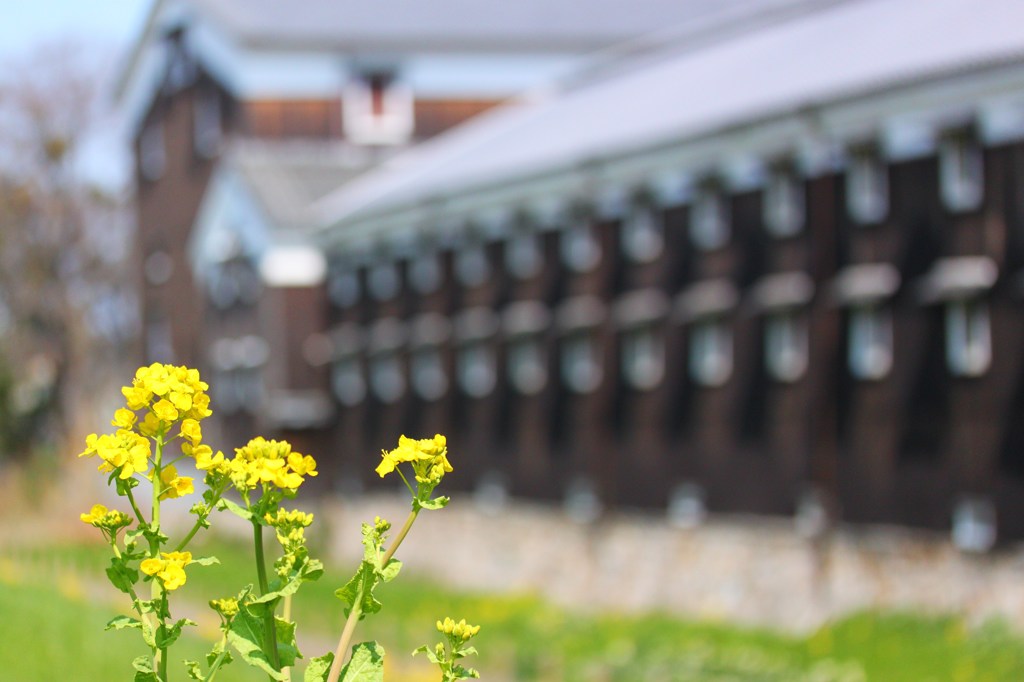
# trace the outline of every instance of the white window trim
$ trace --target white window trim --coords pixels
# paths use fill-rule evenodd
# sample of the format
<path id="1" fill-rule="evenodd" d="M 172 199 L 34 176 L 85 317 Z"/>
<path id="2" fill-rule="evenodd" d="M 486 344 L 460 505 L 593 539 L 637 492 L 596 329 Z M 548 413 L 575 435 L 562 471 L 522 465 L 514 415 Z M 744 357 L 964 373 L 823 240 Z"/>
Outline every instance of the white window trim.
<path id="1" fill-rule="evenodd" d="M 465 342 L 457 351 L 456 366 L 459 385 L 462 391 L 471 397 L 477 399 L 486 397 L 495 389 L 497 382 L 497 370 L 494 343 L 488 339 Z"/>
<path id="2" fill-rule="evenodd" d="M 602 251 L 595 227 L 589 220 L 581 220 L 576 223 L 566 227 L 559 237 L 559 245 L 561 258 L 566 267 L 572 271 L 578 273 L 590 272 L 597 268 L 602 258 Z"/>
<path id="3" fill-rule="evenodd" d="M 805 313 L 794 310 L 770 312 L 765 318 L 764 339 L 765 364 L 769 373 L 775 380 L 786 383 L 796 382 L 806 374 L 809 363 L 809 340 L 808 321 Z"/>
<path id="4" fill-rule="evenodd" d="M 992 350 L 991 323 L 988 302 L 978 299 L 958 299 L 946 303 L 945 316 L 946 350 L 947 365 L 952 374 L 963 377 L 976 377 L 984 375 L 992 364 Z"/>
<path id="5" fill-rule="evenodd" d="M 562 378 L 568 388 L 573 392 L 579 394 L 587 394 L 596 391 L 600 386 L 603 380 L 603 370 L 598 342 L 593 331 L 588 330 L 569 333 L 563 340 L 560 355 L 560 362 Z"/>
<path id="6" fill-rule="evenodd" d="M 728 199 L 719 188 L 711 186 L 699 188 L 690 209 L 688 231 L 691 242 L 702 251 L 713 251 L 723 247 L 729 242 L 731 235 L 731 230 Z"/>
<path id="7" fill-rule="evenodd" d="M 887 305 L 876 304 L 855 306 L 849 310 L 847 337 L 848 350 L 847 363 L 852 376 L 861 380 L 880 380 L 889 375 L 893 367 L 894 351 L 893 320 L 891 307 Z"/>
<path id="8" fill-rule="evenodd" d="M 939 156 L 941 195 L 947 209 L 957 212 L 971 211 L 980 207 L 984 197 L 984 163 L 982 145 L 975 137 L 965 134 L 947 137 L 940 144 Z"/>
<path id="9" fill-rule="evenodd" d="M 524 395 L 537 395 L 547 386 L 548 378 L 548 372 L 543 344 L 543 338 L 538 334 L 527 334 L 510 339 L 507 348 L 507 369 L 510 383 L 517 392 Z"/>
<path id="10" fill-rule="evenodd" d="M 888 166 L 876 150 L 859 150 L 852 153 L 845 177 L 847 210 L 851 218 L 859 224 L 876 224 L 884 220 L 889 210 L 889 181 Z"/>
<path id="11" fill-rule="evenodd" d="M 771 172 L 764 190 L 764 220 L 767 231 L 775 237 L 784 238 L 795 236 L 803 230 L 806 219 L 805 210 L 805 191 L 802 179 L 792 168 L 780 168 Z"/>
<path id="12" fill-rule="evenodd" d="M 734 363 L 733 336 L 731 327 L 725 318 L 710 317 L 694 321 L 690 327 L 689 340 L 688 369 L 691 379 L 699 385 L 709 387 L 716 387 L 724 385 L 732 375 Z"/>
<path id="13" fill-rule="evenodd" d="M 621 364 L 623 376 L 628 385 L 637 390 L 644 391 L 655 389 L 664 380 L 666 365 L 666 354 L 664 333 L 650 325 L 642 325 L 623 331 L 621 339 Z"/>
<path id="14" fill-rule="evenodd" d="M 652 262 L 661 256 L 665 249 L 664 220 L 660 211 L 653 205 L 644 203 L 635 205 L 624 218 L 620 227 L 620 244 L 624 254 L 633 262 L 643 264 Z"/>
<path id="15" fill-rule="evenodd" d="M 414 98 L 412 88 L 396 78 L 389 83 L 383 95 L 383 110 L 380 114 L 373 111 L 373 96 L 372 89 L 368 80 L 370 74 L 364 74 L 350 79 L 344 89 L 342 101 L 344 131 L 349 140 L 357 144 L 395 145 L 406 142 L 411 138 L 414 128 Z"/>

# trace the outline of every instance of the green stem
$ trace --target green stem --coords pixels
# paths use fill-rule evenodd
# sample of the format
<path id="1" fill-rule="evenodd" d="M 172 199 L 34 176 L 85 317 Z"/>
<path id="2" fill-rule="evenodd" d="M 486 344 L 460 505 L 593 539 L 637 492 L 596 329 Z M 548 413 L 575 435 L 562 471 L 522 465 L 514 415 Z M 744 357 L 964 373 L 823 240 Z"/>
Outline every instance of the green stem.
<path id="1" fill-rule="evenodd" d="M 126 491 L 128 499 L 133 510 L 137 517 L 139 524 L 144 525 L 146 523 L 142 513 L 135 500 L 132 491 L 131 493 L 131 488 L 127 488 Z"/>
<path id="2" fill-rule="evenodd" d="M 197 520 L 193 527 L 174 550 L 179 552 L 184 550 L 184 549 L 197 533 L 203 526 L 204 517 Z M 215 496 L 210 505 L 209 510 L 212 513 L 214 506 L 220 498 L 223 493 L 223 489 Z"/>
<path id="3" fill-rule="evenodd" d="M 253 520 L 254 542 L 260 595 L 263 596 L 269 592 L 269 585 L 265 565 L 263 542 L 263 528 L 257 521 Z M 275 669 L 280 671 L 280 664 L 276 640 L 276 627 L 274 619 L 274 608 L 269 604 L 264 616 L 265 642 L 266 653 Z"/>
<path id="4" fill-rule="evenodd" d="M 140 605 L 140 600 L 133 587 L 129 587 L 128 593 L 132 599 L 133 606 L 143 622 L 149 624 L 148 614 L 143 612 Z M 116 537 L 111 538 L 111 547 L 116 558 L 120 559 L 122 555 L 116 544 Z"/>
<path id="5" fill-rule="evenodd" d="M 212 682 L 216 674 L 223 663 L 227 655 L 226 644 L 226 639 L 221 645 L 224 649 L 214 661 L 206 678 L 206 682 Z"/>
<path id="6" fill-rule="evenodd" d="M 327 682 L 338 682 L 339 677 L 356 624 L 362 614 L 361 607 L 364 597 L 365 583 L 361 583 L 355 598 L 353 606 L 348 616 L 337 647 L 331 669 L 327 678 Z M 410 530 L 417 517 L 420 509 L 417 503 L 413 508 L 392 544 L 385 553 L 381 561 L 382 567 L 387 565 Z"/>
<path id="7" fill-rule="evenodd" d="M 159 542 L 156 537 L 159 533 L 160 525 L 160 496 L 159 489 L 161 485 L 161 463 L 164 444 L 162 434 L 158 433 L 155 439 L 156 446 L 154 457 L 152 512 L 150 548 L 150 557 L 159 559 Z M 167 646 L 158 647 L 154 654 L 154 667 L 160 682 L 167 682 Z M 166 595 L 161 580 L 155 577 L 151 583 L 151 597 L 155 603 L 158 599 L 165 605 Z M 162 606 L 157 616 L 159 625 L 157 636 L 162 641 L 166 625 L 162 614 L 167 611 L 166 606 Z"/>

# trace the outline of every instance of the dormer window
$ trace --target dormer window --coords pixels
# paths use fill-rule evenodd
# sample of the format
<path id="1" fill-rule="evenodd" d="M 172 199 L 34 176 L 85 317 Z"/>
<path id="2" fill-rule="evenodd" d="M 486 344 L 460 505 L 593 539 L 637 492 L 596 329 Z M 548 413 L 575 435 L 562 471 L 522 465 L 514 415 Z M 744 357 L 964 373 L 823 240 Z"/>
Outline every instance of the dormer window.
<path id="1" fill-rule="evenodd" d="M 851 309 L 849 315 L 848 340 L 848 364 L 851 374 L 858 379 L 867 380 L 878 380 L 888 375 L 893 366 L 893 326 L 891 308 L 880 304 L 874 305 L 861 305 Z"/>
<path id="2" fill-rule="evenodd" d="M 536 232 L 524 230 L 511 236 L 505 245 L 505 267 L 512 275 L 521 280 L 529 279 L 537 275 L 543 267 L 543 255 L 539 236 Z"/>
<path id="3" fill-rule="evenodd" d="M 139 153 L 138 164 L 141 175 L 145 180 L 152 181 L 158 180 L 163 175 L 167 162 L 163 125 L 161 121 L 157 120 L 149 123 L 143 130 L 139 139 Z"/>
<path id="4" fill-rule="evenodd" d="M 594 227 L 589 220 L 583 219 L 568 227 L 561 235 L 560 244 L 561 257 L 564 263 L 569 269 L 577 273 L 583 273 L 591 271 L 599 264 L 601 257 L 601 247 Z"/>
<path id="5" fill-rule="evenodd" d="M 373 298 L 378 301 L 386 301 L 392 299 L 398 294 L 400 287 L 400 279 L 396 263 L 388 261 L 377 264 L 370 270 L 368 280 L 368 287 Z"/>
<path id="6" fill-rule="evenodd" d="M 863 224 L 879 223 L 887 214 L 889 205 L 888 170 L 877 149 L 865 148 L 852 152 L 846 175 L 846 200 L 849 214 L 854 221 Z"/>
<path id="7" fill-rule="evenodd" d="M 328 282 L 328 296 L 335 305 L 341 308 L 348 308 L 357 303 L 361 295 L 361 289 L 358 274 L 355 270 L 347 269 L 333 273 Z"/>
<path id="8" fill-rule="evenodd" d="M 219 94 L 216 90 L 207 88 L 198 90 L 195 96 L 193 111 L 193 147 L 197 156 L 208 159 L 216 156 L 220 149 L 222 138 L 221 115 L 221 100 Z"/>
<path id="9" fill-rule="evenodd" d="M 695 320 L 689 328 L 689 344 L 688 369 L 690 377 L 699 385 L 711 387 L 722 386 L 727 382 L 733 372 L 733 342 L 732 331 L 726 319 L 715 317 Z"/>
<path id="10" fill-rule="evenodd" d="M 359 404 L 366 398 L 366 382 L 360 355 L 352 354 L 340 358 L 333 364 L 331 372 L 331 388 L 336 397 L 343 405 L 351 407 Z"/>
<path id="11" fill-rule="evenodd" d="M 585 329 L 580 329 L 567 334 L 563 339 L 561 351 L 561 371 L 563 380 L 568 388 L 573 392 L 579 394 L 593 393 L 600 385 L 603 377 L 603 372 L 596 336 L 593 330 Z"/>
<path id="12" fill-rule="evenodd" d="M 343 93 L 343 122 L 346 135 L 351 141 L 360 144 L 391 145 L 405 143 L 412 136 L 414 121 L 413 111 L 414 103 L 411 88 L 400 80 L 394 72 L 386 70 L 369 70 L 361 73 L 350 80 Z"/>
<path id="13" fill-rule="evenodd" d="M 788 166 L 779 166 L 771 172 L 764 193 L 764 219 L 767 230 L 774 236 L 781 238 L 793 237 L 803 229 L 805 218 L 804 195 L 803 185 L 795 170 Z"/>
<path id="14" fill-rule="evenodd" d="M 805 373 L 808 367 L 809 357 L 807 319 L 804 315 L 795 310 L 780 310 L 767 315 L 765 319 L 765 364 L 770 375 L 778 381 L 789 383 L 799 380 Z"/>
<path id="15" fill-rule="evenodd" d="M 964 131 L 947 137 L 941 142 L 939 155 L 941 194 L 945 206 L 950 210 L 956 212 L 970 211 L 978 208 L 983 200 L 984 190 L 984 167 L 982 149 L 976 138 L 968 132 Z"/>
<path id="16" fill-rule="evenodd" d="M 647 204 L 639 204 L 634 206 L 624 220 L 621 227 L 621 245 L 624 253 L 631 260 L 637 263 L 648 263 L 658 258 L 664 250 L 663 220 L 661 216 L 655 207 Z"/>
<path id="17" fill-rule="evenodd" d="M 627 383 L 633 388 L 639 390 L 650 390 L 660 384 L 665 374 L 665 347 L 663 335 L 652 325 L 642 325 L 624 331 L 622 337 L 621 358 L 623 375 Z"/>
<path id="18" fill-rule="evenodd" d="M 718 187 L 712 183 L 707 183 L 697 191 L 690 213 L 689 230 L 690 239 L 697 248 L 704 251 L 711 251 L 725 246 L 730 238 L 730 220 L 727 201 Z"/>
<path id="19" fill-rule="evenodd" d="M 411 379 L 413 388 L 420 397 L 427 401 L 435 401 L 444 396 L 448 389 L 448 377 L 445 370 L 440 346 L 432 345 L 425 345 L 415 349 L 411 356 Z"/>
<path id="20" fill-rule="evenodd" d="M 413 258 L 408 264 L 408 279 L 413 290 L 422 295 L 433 293 L 440 287 L 442 279 L 441 265 L 439 255 L 433 252 L 428 252 Z"/>
<path id="21" fill-rule="evenodd" d="M 975 299 L 949 301 L 946 305 L 945 315 L 946 349 L 947 364 L 952 374 L 963 377 L 975 377 L 983 375 L 990 367 L 992 359 L 991 327 L 988 306 L 984 300 Z"/>

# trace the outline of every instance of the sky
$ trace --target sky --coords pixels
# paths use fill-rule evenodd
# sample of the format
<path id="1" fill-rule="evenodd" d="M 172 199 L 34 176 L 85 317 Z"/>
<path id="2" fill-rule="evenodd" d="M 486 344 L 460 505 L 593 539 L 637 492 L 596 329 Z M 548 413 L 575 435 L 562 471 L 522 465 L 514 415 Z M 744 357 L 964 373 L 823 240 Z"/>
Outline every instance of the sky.
<path id="1" fill-rule="evenodd" d="M 142 27 L 153 0 L 0 0 L 0 76 L 5 63 L 16 64 L 31 57 L 36 51 L 69 42 L 95 51 L 107 79 L 105 93 L 111 93 L 111 80 L 125 59 L 132 42 Z M 81 174 L 94 183 L 114 191 L 125 187 L 129 179 L 129 170 L 125 132 L 112 109 L 98 125 L 96 131 L 87 135 L 77 163 Z"/>

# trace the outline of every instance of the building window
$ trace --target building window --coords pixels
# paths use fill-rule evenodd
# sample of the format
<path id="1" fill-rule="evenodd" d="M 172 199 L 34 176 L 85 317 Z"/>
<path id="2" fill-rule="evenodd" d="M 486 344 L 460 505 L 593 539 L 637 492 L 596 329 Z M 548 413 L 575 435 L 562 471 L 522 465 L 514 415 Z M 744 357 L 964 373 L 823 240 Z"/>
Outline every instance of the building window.
<path id="1" fill-rule="evenodd" d="M 798 234 L 803 227 L 805 218 L 803 184 L 792 168 L 778 168 L 771 173 L 764 193 L 764 220 L 769 233 L 780 238 L 790 237 Z"/>
<path id="2" fill-rule="evenodd" d="M 486 396 L 494 390 L 497 378 L 496 363 L 493 345 L 488 341 L 474 341 L 463 344 L 458 353 L 457 366 L 459 385 L 466 394 L 474 398 L 481 398 Z"/>
<path id="3" fill-rule="evenodd" d="M 543 390 L 547 383 L 548 373 L 544 355 L 543 341 L 540 335 L 530 334 L 521 336 L 511 340 L 508 345 L 507 354 L 508 372 L 511 385 L 520 393 L 526 395 L 534 395 Z"/>
<path id="4" fill-rule="evenodd" d="M 649 325 L 645 325 L 624 331 L 622 336 L 621 357 L 623 375 L 626 381 L 632 388 L 640 390 L 650 390 L 660 384 L 665 374 L 665 351 L 663 335 Z"/>
<path id="5" fill-rule="evenodd" d="M 193 109 L 193 144 L 195 153 L 202 158 L 212 158 L 219 152 L 222 139 L 221 116 L 221 102 L 219 93 L 211 88 L 197 91 Z"/>
<path id="6" fill-rule="evenodd" d="M 624 253 L 631 260 L 638 263 L 648 263 L 658 258 L 664 250 L 663 220 L 661 216 L 655 207 L 647 205 L 637 205 L 625 218 L 621 227 L 621 245 Z"/>
<path id="7" fill-rule="evenodd" d="M 150 181 L 158 180 L 163 175 L 167 160 L 163 126 L 161 121 L 151 121 L 143 130 L 139 139 L 139 157 L 138 162 L 141 175 L 143 179 Z"/>
<path id="8" fill-rule="evenodd" d="M 220 310 L 227 310 L 234 306 L 240 301 L 241 295 L 240 283 L 229 268 L 223 266 L 212 268 L 208 276 L 208 281 L 207 285 L 209 298 L 214 307 Z"/>
<path id="9" fill-rule="evenodd" d="M 505 267 L 515 277 L 522 280 L 529 279 L 535 276 L 540 272 L 543 265 L 543 257 L 539 235 L 534 232 L 523 231 L 511 237 L 506 244 L 505 251 Z"/>
<path id="10" fill-rule="evenodd" d="M 342 308 L 347 308 L 358 302 L 361 294 L 361 289 L 358 274 L 355 270 L 345 270 L 333 274 L 328 281 L 328 296 L 335 305 Z"/>
<path id="11" fill-rule="evenodd" d="M 457 278 L 464 287 L 475 287 L 484 284 L 490 275 L 490 266 L 484 244 L 474 242 L 456 253 L 455 269 Z"/>
<path id="12" fill-rule="evenodd" d="M 690 238 L 696 247 L 704 251 L 711 251 L 725 246 L 730 238 L 730 228 L 728 202 L 717 187 L 709 185 L 703 187 L 698 190 L 691 208 L 689 227 Z"/>
<path id="13" fill-rule="evenodd" d="M 872 149 L 866 149 L 853 152 L 846 175 L 846 190 L 847 208 L 852 219 L 859 223 L 865 224 L 878 223 L 887 215 L 889 202 L 888 185 L 888 169 L 878 152 Z"/>
<path id="14" fill-rule="evenodd" d="M 893 363 L 893 325 L 891 309 L 887 307 L 871 306 L 861 306 L 850 309 L 848 333 L 848 365 L 853 376 L 865 380 L 875 380 L 883 378 L 891 371 Z"/>
<path id="15" fill-rule="evenodd" d="M 805 316 L 792 311 L 769 314 L 765 321 L 765 361 L 768 372 L 775 379 L 782 382 L 794 382 L 800 379 L 807 370 L 809 358 L 807 325 Z"/>
<path id="16" fill-rule="evenodd" d="M 976 300 L 957 300 L 947 303 L 945 316 L 947 365 L 952 373 L 957 376 L 974 377 L 983 375 L 991 365 L 992 353 L 989 310 L 985 301 Z"/>
<path id="17" fill-rule="evenodd" d="M 733 345 L 732 332 L 726 320 L 711 318 L 695 321 L 690 328 L 689 339 L 688 371 L 691 377 L 697 384 L 712 387 L 724 385 L 731 376 L 733 368 Z"/>
<path id="18" fill-rule="evenodd" d="M 443 360 L 440 347 L 434 346 L 424 346 L 412 352 L 411 361 L 411 379 L 414 390 L 423 400 L 432 401 L 440 399 L 448 391 L 448 378 L 444 368 Z"/>
<path id="19" fill-rule="evenodd" d="M 368 280 L 368 289 L 376 301 L 388 301 L 398 294 L 400 286 L 400 278 L 396 264 L 392 262 L 385 262 L 376 265 L 370 270 Z"/>
<path id="20" fill-rule="evenodd" d="M 174 261 L 170 254 L 164 250 L 156 250 L 149 254 L 145 259 L 143 268 L 146 281 L 151 285 L 156 286 L 160 286 L 170 281 L 174 271 Z"/>
<path id="21" fill-rule="evenodd" d="M 414 123 L 414 104 L 412 89 L 402 82 L 391 72 L 380 70 L 366 72 L 350 80 L 343 93 L 343 122 L 346 135 L 351 141 L 360 144 L 392 145 L 404 143 L 412 137 Z"/>
<path id="22" fill-rule="evenodd" d="M 366 397 L 366 384 L 361 361 L 358 355 L 350 355 L 338 359 L 333 365 L 331 373 L 331 387 L 336 397 L 343 405 L 351 407 L 360 404 Z"/>
<path id="23" fill-rule="evenodd" d="M 960 134 L 946 138 L 941 144 L 939 161 L 940 167 L 941 195 L 946 206 L 950 211 L 968 211 L 978 208 L 982 202 L 984 189 L 984 169 L 982 149 L 975 138 L 967 134 Z"/>
<path id="24" fill-rule="evenodd" d="M 592 271 L 599 264 L 601 257 L 601 248 L 593 225 L 587 220 L 581 220 L 575 224 L 567 227 L 561 236 L 560 243 L 561 256 L 565 265 L 574 272 L 581 273 Z"/>
<path id="25" fill-rule="evenodd" d="M 411 260 L 408 267 L 408 276 L 411 287 L 418 293 L 422 295 L 433 293 L 439 288 L 442 278 L 441 266 L 438 254 L 434 253 L 426 253 Z"/>
<path id="26" fill-rule="evenodd" d="M 257 413 L 263 401 L 264 395 L 263 373 L 260 367 L 246 367 L 235 371 L 234 386 L 237 398 L 237 404 L 251 414 Z"/>
<path id="27" fill-rule="evenodd" d="M 563 341 L 561 352 L 561 369 L 563 381 L 572 392 L 582 394 L 593 392 L 599 387 L 603 377 L 603 372 L 596 341 L 592 332 L 584 331 L 579 331 L 567 335 Z"/>
<path id="28" fill-rule="evenodd" d="M 397 353 L 391 352 L 385 352 L 377 355 L 371 359 L 370 368 L 370 384 L 374 394 L 380 402 L 387 404 L 395 403 L 403 396 L 405 389 L 405 377 L 403 373 L 400 359 Z"/>

